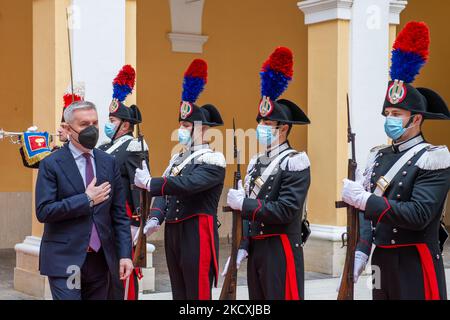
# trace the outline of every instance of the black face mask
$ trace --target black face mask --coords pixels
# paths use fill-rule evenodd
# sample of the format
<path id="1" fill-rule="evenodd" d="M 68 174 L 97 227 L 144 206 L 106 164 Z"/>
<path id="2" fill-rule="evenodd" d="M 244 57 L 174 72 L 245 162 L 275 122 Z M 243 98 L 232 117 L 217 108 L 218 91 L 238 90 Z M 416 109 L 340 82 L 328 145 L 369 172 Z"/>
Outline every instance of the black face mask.
<path id="1" fill-rule="evenodd" d="M 91 150 L 94 149 L 98 141 L 99 137 L 99 131 L 97 127 L 92 125 L 86 128 L 80 132 L 78 132 L 71 127 L 70 128 L 77 133 L 78 133 L 78 141 L 81 145 L 87 149 Z"/>

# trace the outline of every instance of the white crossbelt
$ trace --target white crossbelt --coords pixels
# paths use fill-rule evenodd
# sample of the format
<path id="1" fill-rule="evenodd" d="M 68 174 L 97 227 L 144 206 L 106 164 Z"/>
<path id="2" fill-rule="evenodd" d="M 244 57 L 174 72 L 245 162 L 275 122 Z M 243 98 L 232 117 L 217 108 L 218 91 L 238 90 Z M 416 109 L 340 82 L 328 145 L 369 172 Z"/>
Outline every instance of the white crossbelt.
<path id="1" fill-rule="evenodd" d="M 169 166 L 164 173 L 163 176 L 168 176 L 170 172 L 170 176 L 176 176 L 183 170 L 186 165 L 190 163 L 193 159 L 204 154 L 214 152 L 210 149 L 202 149 L 196 151 L 186 158 L 180 165 L 173 167 L 170 164 Z"/>
<path id="2" fill-rule="evenodd" d="M 126 142 L 132 139 L 133 139 L 133 137 L 129 135 L 125 135 L 117 140 L 109 149 L 105 151 L 106 153 L 110 154 L 116 150 Z"/>
<path id="3" fill-rule="evenodd" d="M 378 179 L 376 188 L 373 193 L 378 196 L 382 196 L 385 192 L 389 186 L 391 182 L 397 174 L 406 163 L 419 152 L 431 144 L 425 143 L 421 143 L 412 148 L 405 153 L 391 168 L 386 174 L 387 175 L 382 176 Z"/>
<path id="4" fill-rule="evenodd" d="M 250 195 L 249 194 L 249 198 L 256 199 L 262 187 L 270 176 L 271 176 L 273 172 L 283 158 L 292 153 L 296 153 L 297 151 L 293 149 L 288 149 L 283 152 L 276 157 L 264 171 L 260 177 L 255 180 L 255 185 Z"/>

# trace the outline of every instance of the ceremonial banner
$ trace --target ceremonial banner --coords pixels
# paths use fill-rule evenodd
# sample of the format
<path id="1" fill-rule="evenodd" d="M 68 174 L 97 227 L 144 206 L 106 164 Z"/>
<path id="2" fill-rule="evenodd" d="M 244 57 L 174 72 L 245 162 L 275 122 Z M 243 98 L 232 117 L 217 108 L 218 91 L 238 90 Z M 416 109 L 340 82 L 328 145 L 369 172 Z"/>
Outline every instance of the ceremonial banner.
<path id="1" fill-rule="evenodd" d="M 24 132 L 21 139 L 24 153 L 26 162 L 30 165 L 32 165 L 40 161 L 50 154 L 51 150 L 49 144 L 49 134 L 46 132 L 42 133 Z"/>

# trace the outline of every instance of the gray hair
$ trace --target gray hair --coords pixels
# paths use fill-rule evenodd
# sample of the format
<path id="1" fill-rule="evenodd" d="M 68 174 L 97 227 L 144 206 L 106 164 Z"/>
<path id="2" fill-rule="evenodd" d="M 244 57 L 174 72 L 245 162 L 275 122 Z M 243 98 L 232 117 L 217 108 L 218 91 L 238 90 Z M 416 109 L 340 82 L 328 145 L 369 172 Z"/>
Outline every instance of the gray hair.
<path id="1" fill-rule="evenodd" d="M 64 112 L 64 116 L 65 122 L 70 123 L 73 121 L 73 115 L 74 111 L 79 110 L 93 110 L 97 111 L 95 104 L 91 102 L 87 101 L 76 101 L 71 104 L 66 108 Z"/>

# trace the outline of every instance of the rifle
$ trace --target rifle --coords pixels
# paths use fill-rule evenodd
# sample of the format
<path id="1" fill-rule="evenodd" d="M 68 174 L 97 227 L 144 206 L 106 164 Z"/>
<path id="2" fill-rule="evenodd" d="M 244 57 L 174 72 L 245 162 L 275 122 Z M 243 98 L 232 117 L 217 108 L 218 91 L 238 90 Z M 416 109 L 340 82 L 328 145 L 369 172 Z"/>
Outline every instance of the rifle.
<path id="1" fill-rule="evenodd" d="M 347 246 L 346 253 L 346 257 L 340 286 L 338 296 L 338 300 L 354 300 L 354 263 L 356 247 L 359 239 L 359 210 L 349 205 L 342 201 L 336 201 L 336 208 L 347 208 L 347 229 L 346 233 L 342 234 L 342 239 L 343 247 Z M 348 161 L 348 180 L 355 180 L 355 174 L 357 166 L 355 151 L 355 133 L 352 132 L 350 117 L 350 113 L 349 98 L 347 93 L 348 130 L 348 143 L 351 143 L 351 157 Z"/>
<path id="2" fill-rule="evenodd" d="M 138 238 L 134 255 L 133 263 L 134 267 L 146 268 L 147 264 L 147 241 L 146 236 L 144 233 L 144 228 L 148 218 L 148 214 L 151 202 L 151 198 L 148 191 L 145 189 L 141 189 L 140 200 L 140 207 L 136 209 L 137 213 L 140 217 L 140 225 Z M 138 138 L 141 143 L 141 161 L 145 161 L 146 159 L 144 147 L 144 137 L 141 132 L 139 124 L 137 124 Z"/>
<path id="3" fill-rule="evenodd" d="M 242 230 L 243 232 L 241 213 L 240 211 L 233 210 L 229 207 L 224 207 L 223 210 L 225 212 L 232 212 L 232 247 L 231 251 L 230 260 L 227 272 L 223 285 L 220 296 L 219 300 L 236 300 L 237 278 L 237 267 L 236 263 L 237 255 L 239 247 L 242 237 Z M 234 118 L 233 117 L 234 147 L 234 158 L 237 163 L 237 169 L 234 174 L 234 181 L 233 188 L 238 190 L 239 186 L 239 182 L 241 179 L 241 172 L 238 154 L 236 138 L 236 131 Z"/>

